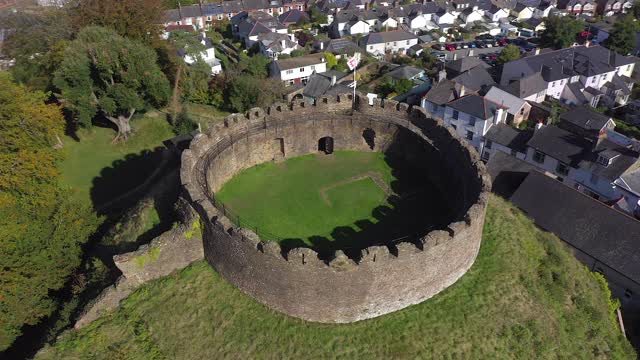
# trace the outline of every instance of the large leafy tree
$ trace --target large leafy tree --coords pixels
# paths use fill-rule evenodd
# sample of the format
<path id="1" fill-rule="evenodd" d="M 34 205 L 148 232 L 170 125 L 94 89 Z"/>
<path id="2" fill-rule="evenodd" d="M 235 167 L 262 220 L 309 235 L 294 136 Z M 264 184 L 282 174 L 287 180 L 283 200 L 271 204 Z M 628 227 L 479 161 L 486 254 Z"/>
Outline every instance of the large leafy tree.
<path id="1" fill-rule="evenodd" d="M 87 26 L 93 25 L 107 27 L 112 29 L 122 36 L 151 43 L 155 41 L 160 33 L 164 7 L 161 0 L 76 0 L 68 2 L 66 6 L 77 31 Z"/>
<path id="2" fill-rule="evenodd" d="M 88 207 L 75 202 L 58 187 L 58 173 L 57 164 L 61 157 L 60 150 L 56 150 L 63 132 L 64 120 L 58 106 L 45 104 L 45 94 L 41 92 L 30 92 L 25 87 L 13 83 L 6 73 L 0 73 L 0 351 L 6 349 L 19 336 L 24 325 L 34 325 L 54 311 L 57 305 L 53 292 L 62 288 L 81 262 L 82 245 L 97 225 L 97 219 Z"/>
<path id="3" fill-rule="evenodd" d="M 51 87 L 52 74 L 59 65 L 66 46 L 74 34 L 68 15 L 65 11 L 54 8 L 45 8 L 37 12 L 28 12 L 22 11 L 8 14 L 0 19 L 0 23 L 13 30 L 4 43 L 2 48 L 4 53 L 17 62 L 10 70 L 15 80 L 21 83 L 26 84 L 31 88 L 41 90 L 47 90 Z"/>
<path id="4" fill-rule="evenodd" d="M 518 47 L 512 44 L 510 44 L 503 48 L 503 49 L 497 59 L 499 63 L 503 64 L 518 59 L 522 56 Z"/>
<path id="5" fill-rule="evenodd" d="M 136 112 L 148 106 L 158 106 L 164 104 L 170 95 L 169 83 L 157 64 L 154 51 L 142 43 L 122 37 L 112 30 L 101 27 L 90 26 L 82 30 L 66 50 L 60 68 L 55 75 L 54 83 L 60 91 L 60 99 L 83 126 L 90 127 L 93 118 L 99 115 L 103 116 L 116 126 L 118 132 L 114 141 L 121 137 L 126 139 L 131 132 L 130 120 Z"/>
<path id="6" fill-rule="evenodd" d="M 607 47 L 611 50 L 624 55 L 632 53 L 636 46 L 636 38 L 638 29 L 638 25 L 635 20 L 630 14 L 622 19 L 615 22 L 611 33 L 606 42 Z"/>
<path id="7" fill-rule="evenodd" d="M 578 34 L 584 30 L 584 21 L 568 16 L 563 17 L 553 16 L 549 16 L 545 22 L 546 29 L 541 33 L 541 44 L 545 47 L 549 47 L 557 49 L 569 47 L 575 42 Z"/>

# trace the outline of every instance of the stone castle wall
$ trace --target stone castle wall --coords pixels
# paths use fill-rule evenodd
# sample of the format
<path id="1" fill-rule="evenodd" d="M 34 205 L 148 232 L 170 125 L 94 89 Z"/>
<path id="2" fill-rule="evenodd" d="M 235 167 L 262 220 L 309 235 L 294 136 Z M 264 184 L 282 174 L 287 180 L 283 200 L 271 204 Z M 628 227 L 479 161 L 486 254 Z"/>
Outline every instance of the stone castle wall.
<path id="1" fill-rule="evenodd" d="M 371 107 L 362 95 L 356 96 L 356 110 L 352 112 L 352 98 L 349 94 L 332 98 L 326 97 L 318 99 L 315 105 L 301 102 L 290 105 L 276 104 L 267 110 L 253 109 L 246 115 L 233 114 L 224 123 L 197 137 L 182 157 L 181 179 L 193 205 L 200 215 L 205 226 L 203 235 L 205 258 L 223 277 L 253 298 L 276 310 L 305 320 L 332 323 L 352 322 L 385 314 L 428 299 L 457 281 L 473 264 L 479 249 L 490 183 L 484 167 L 476 152 L 440 122 L 428 118 L 422 108 L 413 109 L 393 101 L 375 101 Z M 447 194 L 454 213 L 452 222 L 445 228 L 386 246 L 373 246 L 363 249 L 357 257 L 349 258 L 340 250 L 323 261 L 313 249 L 295 248 L 285 252 L 276 242 L 263 242 L 253 231 L 236 227 L 213 203 L 212 196 L 227 181 L 242 170 L 260 163 L 317 152 L 319 139 L 326 136 L 334 138 L 334 150 L 381 151 L 408 161 L 430 178 Z M 367 128 L 376 132 L 373 150 L 362 135 Z"/>

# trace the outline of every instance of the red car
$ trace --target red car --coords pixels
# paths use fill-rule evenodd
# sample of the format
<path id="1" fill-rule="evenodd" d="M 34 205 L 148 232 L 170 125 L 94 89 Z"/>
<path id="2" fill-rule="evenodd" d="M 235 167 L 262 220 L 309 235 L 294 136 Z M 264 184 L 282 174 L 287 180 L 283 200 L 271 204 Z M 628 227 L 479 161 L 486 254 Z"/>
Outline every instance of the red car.
<path id="1" fill-rule="evenodd" d="M 455 51 L 457 49 L 455 45 L 451 44 L 446 44 L 445 47 L 446 50 L 449 51 Z"/>
<path id="2" fill-rule="evenodd" d="M 505 39 L 500 39 L 498 42 L 500 46 L 506 46 L 509 42 Z"/>

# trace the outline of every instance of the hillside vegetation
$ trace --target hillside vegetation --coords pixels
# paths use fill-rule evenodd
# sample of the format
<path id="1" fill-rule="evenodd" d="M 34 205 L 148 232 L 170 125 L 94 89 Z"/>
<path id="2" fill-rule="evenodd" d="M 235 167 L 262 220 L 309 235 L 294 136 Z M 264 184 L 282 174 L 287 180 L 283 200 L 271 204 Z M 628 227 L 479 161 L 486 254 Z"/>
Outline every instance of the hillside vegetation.
<path id="1" fill-rule="evenodd" d="M 578 262 L 555 236 L 540 231 L 520 211 L 501 199 L 492 196 L 488 211 L 481 251 L 471 270 L 454 285 L 428 301 L 382 317 L 345 325 L 328 325 L 304 322 L 267 309 L 226 282 L 204 262 L 196 263 L 181 272 L 146 285 L 124 301 L 120 309 L 79 331 L 71 331 L 60 338 L 55 346 L 45 348 L 37 359 L 112 359 L 116 358 L 139 359 L 300 358 L 393 358 L 485 359 L 582 358 L 634 359 L 635 353 L 617 327 L 605 283 Z"/>

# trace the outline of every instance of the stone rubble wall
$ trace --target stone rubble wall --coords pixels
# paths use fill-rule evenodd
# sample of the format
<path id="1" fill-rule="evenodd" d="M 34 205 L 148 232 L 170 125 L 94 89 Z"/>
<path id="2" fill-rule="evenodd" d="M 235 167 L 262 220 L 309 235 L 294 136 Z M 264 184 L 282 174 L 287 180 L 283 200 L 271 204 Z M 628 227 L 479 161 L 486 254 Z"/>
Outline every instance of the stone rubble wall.
<path id="1" fill-rule="evenodd" d="M 182 156 L 181 181 L 204 225 L 204 253 L 207 260 L 223 277 L 250 296 L 273 309 L 305 320 L 329 323 L 346 323 L 379 316 L 426 300 L 457 281 L 472 265 L 479 251 L 490 184 L 490 179 L 477 153 L 440 121 L 428 118 L 424 110 L 388 100 L 383 102 L 377 100 L 370 106 L 366 97 L 358 95 L 353 113 L 351 95 L 319 98 L 315 104 L 298 102 L 291 105 L 277 104 L 265 111 L 253 108 L 247 115 L 236 114 L 229 116 L 224 123 L 195 138 L 190 147 Z M 427 173 L 449 197 L 454 213 L 452 222 L 445 228 L 431 231 L 423 236 L 387 246 L 372 246 L 362 250 L 359 257 L 350 258 L 338 250 L 327 260 L 322 260 L 314 250 L 307 248 L 295 248 L 286 252 L 275 242 L 263 242 L 253 231 L 236 227 L 212 202 L 212 196 L 227 181 L 244 169 L 282 156 L 278 139 L 284 139 L 284 158 L 318 152 L 318 138 L 333 136 L 335 149 L 371 151 L 361 134 L 367 128 L 376 131 L 376 146 L 373 150 L 401 156 Z"/>

